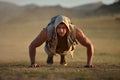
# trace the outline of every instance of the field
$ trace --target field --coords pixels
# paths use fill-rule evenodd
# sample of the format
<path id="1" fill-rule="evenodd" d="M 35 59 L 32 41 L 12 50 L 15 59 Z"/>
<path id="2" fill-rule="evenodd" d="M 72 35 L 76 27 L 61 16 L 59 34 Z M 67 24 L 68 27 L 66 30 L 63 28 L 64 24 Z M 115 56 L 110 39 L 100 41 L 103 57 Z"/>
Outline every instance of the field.
<path id="1" fill-rule="evenodd" d="M 43 50 L 44 44 L 41 47 L 37 48 L 36 62 L 41 65 L 40 66 L 39 68 L 29 68 L 30 63 L 29 60 L 28 47 L 30 43 L 39 33 L 42 28 L 46 26 L 49 21 L 50 20 L 41 21 L 35 20 L 37 21 L 13 21 L 9 22 L 6 24 L 1 24 L 0 27 L 0 76 L 0 80 L 51 80 L 100 80 L 120 80 L 120 75 L 119 77 L 120 71 L 120 45 L 120 21 L 115 18 L 120 18 L 120 14 L 116 15 L 100 16 L 96 17 L 86 18 L 81 19 L 71 18 L 73 22 L 76 26 L 81 28 L 88 37 L 93 43 L 95 47 L 95 52 L 94 56 L 93 63 L 97 67 L 92 69 L 83 68 L 86 63 L 86 48 L 80 45 L 77 45 L 74 55 L 74 57 L 72 60 L 69 54 L 67 57 L 68 66 L 61 66 L 59 63 L 59 55 L 55 56 L 54 59 L 54 64 L 50 66 L 46 64 L 46 60 L 47 56 Z"/>

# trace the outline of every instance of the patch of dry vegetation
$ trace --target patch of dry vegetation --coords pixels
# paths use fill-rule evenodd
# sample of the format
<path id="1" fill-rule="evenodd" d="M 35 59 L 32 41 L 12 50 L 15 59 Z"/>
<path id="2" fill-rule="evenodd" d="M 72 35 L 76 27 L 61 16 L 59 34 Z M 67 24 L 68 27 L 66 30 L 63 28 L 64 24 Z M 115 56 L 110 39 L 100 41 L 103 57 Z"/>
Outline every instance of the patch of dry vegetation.
<path id="1" fill-rule="evenodd" d="M 44 45 L 44 43 L 41 47 L 37 48 L 37 54 L 36 58 L 37 62 L 41 65 L 41 67 L 36 69 L 28 68 L 29 64 L 28 45 L 29 47 L 30 42 L 38 35 L 41 29 L 47 25 L 48 21 L 41 21 L 43 22 L 37 21 L 27 22 L 23 24 L 20 22 L 14 22 L 3 25 L 0 26 L 0 52 L 0 80 L 41 80 L 39 79 L 46 80 L 46 79 L 53 80 L 64 80 L 86 80 L 90 79 L 95 80 L 119 80 L 120 78 L 119 76 L 120 72 L 120 59 L 119 61 L 120 53 L 120 46 L 119 48 L 120 42 L 120 22 L 116 20 L 116 17 L 120 17 L 120 15 L 112 15 L 107 16 L 102 16 L 89 18 L 79 19 L 74 19 L 72 18 L 73 23 L 77 25 L 76 26 L 81 28 L 84 32 L 91 40 L 93 43 L 95 47 L 94 64 L 98 67 L 94 69 L 86 69 L 82 67 L 86 64 L 86 49 L 80 45 L 80 46 L 77 45 L 74 56 L 73 61 L 68 55 L 67 59 L 69 66 L 65 67 L 59 65 L 59 56 L 55 56 L 55 62 L 53 66 L 50 66 L 46 65 L 46 59 L 47 57 L 43 49 Z"/>

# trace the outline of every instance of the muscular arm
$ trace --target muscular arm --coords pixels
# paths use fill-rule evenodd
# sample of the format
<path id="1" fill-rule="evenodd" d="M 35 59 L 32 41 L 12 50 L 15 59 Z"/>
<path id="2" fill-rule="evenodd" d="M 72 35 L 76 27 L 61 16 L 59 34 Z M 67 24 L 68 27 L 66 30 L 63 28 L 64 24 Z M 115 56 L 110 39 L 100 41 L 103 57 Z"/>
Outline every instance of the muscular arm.
<path id="1" fill-rule="evenodd" d="M 34 64 L 35 64 L 35 60 L 36 50 L 37 47 L 42 45 L 47 39 L 47 30 L 45 29 L 43 29 L 40 33 L 31 43 L 29 47 L 29 55 L 30 57 L 31 65 Z"/>
<path id="2" fill-rule="evenodd" d="M 92 65 L 92 60 L 94 51 L 94 47 L 90 40 L 88 39 L 82 31 L 81 29 L 76 29 L 76 37 L 79 43 L 86 47 L 87 49 L 87 65 L 90 65 L 88 66 Z"/>

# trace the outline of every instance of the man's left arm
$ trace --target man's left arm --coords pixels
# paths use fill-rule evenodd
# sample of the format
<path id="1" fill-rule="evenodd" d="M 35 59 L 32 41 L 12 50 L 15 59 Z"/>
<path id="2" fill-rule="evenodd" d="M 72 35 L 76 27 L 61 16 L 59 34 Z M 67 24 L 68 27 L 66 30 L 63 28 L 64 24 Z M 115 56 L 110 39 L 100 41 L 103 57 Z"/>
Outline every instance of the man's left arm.
<path id="1" fill-rule="evenodd" d="M 93 56 L 94 52 L 94 47 L 92 43 L 86 36 L 81 29 L 76 28 L 76 37 L 79 43 L 86 47 L 87 49 L 87 63 L 85 67 L 91 68 L 94 67 L 92 63 Z"/>

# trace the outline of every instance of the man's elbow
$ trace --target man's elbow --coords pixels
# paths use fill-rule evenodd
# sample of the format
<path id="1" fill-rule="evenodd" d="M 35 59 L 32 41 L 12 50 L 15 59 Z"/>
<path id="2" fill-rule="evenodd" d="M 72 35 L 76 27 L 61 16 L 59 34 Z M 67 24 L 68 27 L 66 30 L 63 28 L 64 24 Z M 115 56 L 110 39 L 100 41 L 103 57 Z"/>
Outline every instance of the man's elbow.
<path id="1" fill-rule="evenodd" d="M 90 44 L 89 42 L 88 47 L 93 48 L 94 48 L 94 46 L 91 42 Z"/>
<path id="2" fill-rule="evenodd" d="M 34 49 L 37 47 L 32 43 L 29 45 L 29 50 Z"/>
<path id="3" fill-rule="evenodd" d="M 92 51 L 93 54 L 94 52 L 94 45 L 92 43 L 88 43 L 86 46 L 88 50 Z"/>

